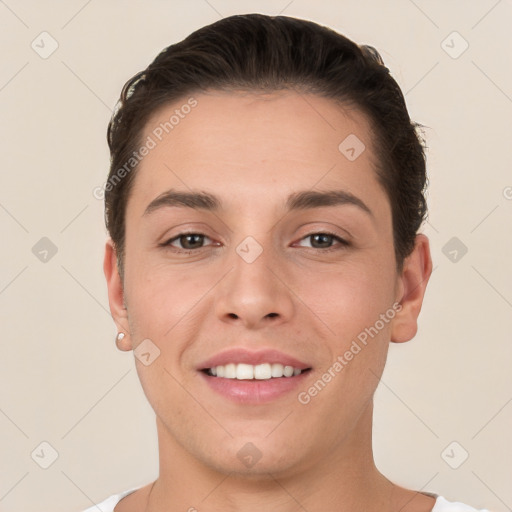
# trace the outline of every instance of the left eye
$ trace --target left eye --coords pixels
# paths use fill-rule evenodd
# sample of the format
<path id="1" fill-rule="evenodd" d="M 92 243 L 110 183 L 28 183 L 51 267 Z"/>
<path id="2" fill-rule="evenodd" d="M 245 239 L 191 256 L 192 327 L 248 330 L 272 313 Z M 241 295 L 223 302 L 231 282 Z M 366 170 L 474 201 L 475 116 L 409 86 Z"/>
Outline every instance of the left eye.
<path id="1" fill-rule="evenodd" d="M 317 249 L 329 249 L 333 248 L 331 243 L 335 240 L 338 241 L 341 246 L 347 246 L 348 242 L 334 234 L 330 233 L 325 233 L 322 232 L 318 233 L 313 233 L 308 235 L 301 239 L 302 240 L 311 239 L 311 244 L 319 244 L 321 247 L 311 247 Z"/>

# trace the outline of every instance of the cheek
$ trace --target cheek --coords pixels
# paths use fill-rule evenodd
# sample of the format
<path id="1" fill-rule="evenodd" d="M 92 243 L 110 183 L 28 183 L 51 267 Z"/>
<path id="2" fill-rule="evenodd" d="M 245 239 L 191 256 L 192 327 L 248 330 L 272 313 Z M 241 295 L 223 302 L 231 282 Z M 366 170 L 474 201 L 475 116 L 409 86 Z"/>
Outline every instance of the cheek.
<path id="1" fill-rule="evenodd" d="M 310 275 L 304 273 L 300 276 L 302 293 L 306 304 L 330 328 L 330 334 L 336 338 L 342 346 L 346 344 L 347 340 L 351 340 L 366 328 L 374 325 L 376 321 L 392 307 L 394 295 L 394 284 L 392 272 L 376 265 L 346 265 L 338 271 L 331 271 L 324 273 L 315 272 Z"/>
<path id="2" fill-rule="evenodd" d="M 138 329 L 146 329 L 154 336 L 161 339 L 171 335 L 170 330 L 189 315 L 193 315 L 196 305 L 212 286 L 215 282 L 216 276 L 209 272 L 199 272 L 183 266 L 172 268 L 164 263 L 155 265 L 145 261 L 134 262 L 126 277 L 126 294 L 128 298 L 129 314 Z"/>

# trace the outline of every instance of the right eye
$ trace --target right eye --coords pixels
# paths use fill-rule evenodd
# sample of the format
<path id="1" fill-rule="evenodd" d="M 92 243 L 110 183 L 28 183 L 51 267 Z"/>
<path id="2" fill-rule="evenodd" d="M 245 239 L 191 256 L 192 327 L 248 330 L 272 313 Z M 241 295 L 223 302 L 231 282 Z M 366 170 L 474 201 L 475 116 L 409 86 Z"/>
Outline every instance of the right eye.
<path id="1" fill-rule="evenodd" d="M 172 249 L 178 252 L 187 251 L 191 251 L 203 248 L 204 246 L 202 245 L 205 239 L 211 240 L 206 235 L 199 233 L 189 233 L 182 233 L 170 239 L 166 242 L 161 245 Z M 181 247 L 177 247 L 173 244 L 178 243 L 182 246 Z"/>

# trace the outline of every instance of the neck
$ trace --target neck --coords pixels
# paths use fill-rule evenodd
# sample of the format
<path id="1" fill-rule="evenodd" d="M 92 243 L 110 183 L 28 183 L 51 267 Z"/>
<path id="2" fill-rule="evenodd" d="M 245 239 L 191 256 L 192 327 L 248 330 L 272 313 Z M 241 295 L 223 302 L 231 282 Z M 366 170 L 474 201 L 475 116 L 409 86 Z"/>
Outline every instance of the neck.
<path id="1" fill-rule="evenodd" d="M 334 510 L 345 511 L 364 510 L 368 512 L 389 510 L 395 486 L 378 471 L 373 461 L 372 442 L 372 404 L 370 403 L 351 432 L 327 453 L 320 454 L 298 464 L 291 470 L 277 470 L 249 477 L 229 470 L 224 472 L 209 466 L 183 449 L 161 421 L 157 418 L 160 459 L 160 475 L 153 487 L 148 505 L 147 512 L 193 511 L 254 512 L 264 510 L 270 512 L 292 512 L 300 508 L 307 510 Z"/>

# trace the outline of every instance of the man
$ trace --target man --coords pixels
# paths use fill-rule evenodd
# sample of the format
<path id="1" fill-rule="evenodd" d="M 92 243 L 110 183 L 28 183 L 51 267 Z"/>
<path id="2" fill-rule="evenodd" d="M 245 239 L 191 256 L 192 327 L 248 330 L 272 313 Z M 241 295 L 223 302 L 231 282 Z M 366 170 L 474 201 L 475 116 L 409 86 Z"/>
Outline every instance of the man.
<path id="1" fill-rule="evenodd" d="M 109 232 L 104 265 L 111 311 L 119 332 L 116 343 L 121 350 L 134 351 L 141 384 L 156 415 L 161 470 L 156 482 L 109 497 L 100 510 L 165 512 L 182 510 L 287 511 L 297 510 L 439 512 L 474 509 L 436 495 L 405 489 L 388 480 L 375 466 L 372 450 L 373 396 L 385 364 L 389 342 L 404 343 L 416 334 L 418 317 L 432 266 L 427 236 L 417 232 L 425 216 L 425 162 L 422 144 L 407 112 L 402 93 L 374 49 L 360 46 L 331 30 L 300 19 L 254 15 L 230 17 L 199 30 L 180 43 L 165 49 L 152 64 L 127 82 L 109 128 L 111 170 L 105 187 L 106 217 Z"/>

